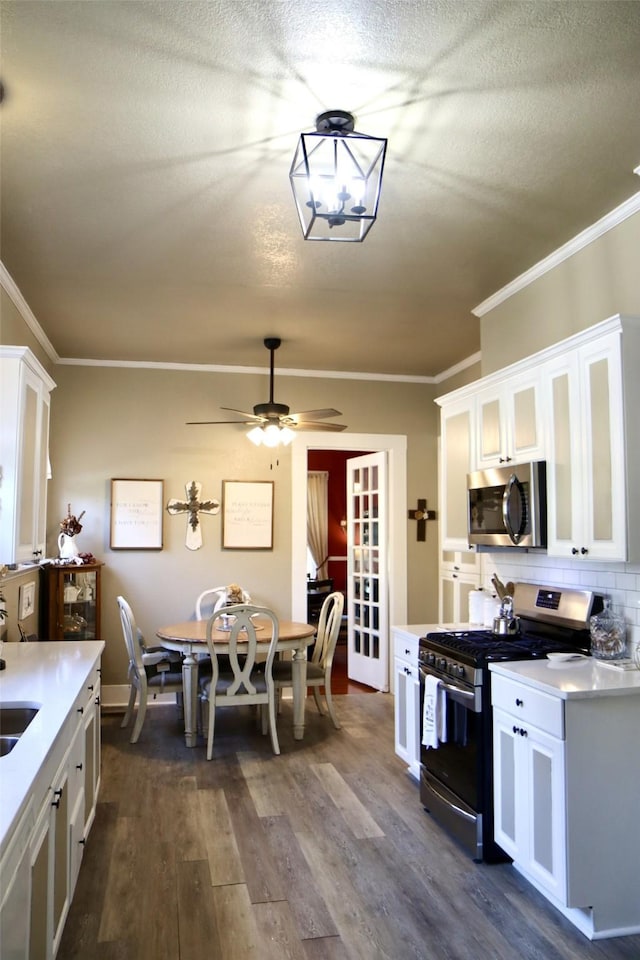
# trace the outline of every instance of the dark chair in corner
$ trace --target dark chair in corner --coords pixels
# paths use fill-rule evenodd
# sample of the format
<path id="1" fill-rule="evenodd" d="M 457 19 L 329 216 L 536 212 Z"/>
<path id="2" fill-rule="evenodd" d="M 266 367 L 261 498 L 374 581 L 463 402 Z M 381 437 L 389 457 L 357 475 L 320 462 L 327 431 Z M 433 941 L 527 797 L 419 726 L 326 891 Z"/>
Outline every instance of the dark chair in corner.
<path id="1" fill-rule="evenodd" d="M 329 578 L 320 580 L 307 580 L 307 623 L 314 624 L 318 623 L 323 604 L 326 599 L 334 590 L 334 583 L 333 579 Z"/>

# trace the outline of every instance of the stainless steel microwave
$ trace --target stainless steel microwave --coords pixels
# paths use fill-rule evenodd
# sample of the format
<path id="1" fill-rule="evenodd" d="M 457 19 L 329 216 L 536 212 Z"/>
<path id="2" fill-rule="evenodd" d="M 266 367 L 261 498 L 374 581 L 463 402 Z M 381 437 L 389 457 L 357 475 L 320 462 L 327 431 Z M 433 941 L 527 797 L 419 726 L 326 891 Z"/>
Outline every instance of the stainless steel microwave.
<path id="1" fill-rule="evenodd" d="M 474 545 L 496 547 L 544 548 L 547 544 L 546 501 L 546 461 L 537 461 L 478 471 L 467 475 L 468 499 L 468 524 L 469 544 Z"/>

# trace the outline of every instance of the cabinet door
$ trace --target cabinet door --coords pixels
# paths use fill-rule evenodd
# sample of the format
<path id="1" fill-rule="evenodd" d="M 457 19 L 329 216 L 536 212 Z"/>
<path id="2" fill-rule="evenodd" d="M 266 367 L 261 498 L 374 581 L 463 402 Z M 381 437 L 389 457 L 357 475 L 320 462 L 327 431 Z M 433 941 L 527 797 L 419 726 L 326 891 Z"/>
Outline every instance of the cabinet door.
<path id="1" fill-rule="evenodd" d="M 540 404 L 540 377 L 537 371 L 493 385 L 479 393 L 477 405 L 478 454 L 477 459 L 478 469 L 506 464 L 540 459 L 544 458 L 544 442 Z"/>
<path id="2" fill-rule="evenodd" d="M 526 872 L 557 898 L 566 903 L 566 853 L 564 743 L 498 708 L 494 708 L 493 720 L 494 770 L 494 836 L 497 844 Z"/>
<path id="3" fill-rule="evenodd" d="M 465 574 L 460 572 L 441 569 L 440 578 L 439 605 L 439 622 L 445 624 L 467 623 L 469 619 L 469 593 L 478 588 L 480 581 L 479 576 Z"/>
<path id="4" fill-rule="evenodd" d="M 550 462 L 548 472 L 548 555 L 591 559 L 626 560 L 625 463 L 619 334 L 613 333 L 549 363 L 545 366 L 546 392 L 550 414 Z"/>
<path id="5" fill-rule="evenodd" d="M 406 661 L 395 657 L 394 664 L 394 677 L 395 689 L 394 693 L 395 723 L 395 752 L 404 761 L 409 763 L 409 736 L 408 725 L 410 669 Z"/>
<path id="6" fill-rule="evenodd" d="M 100 686 L 99 679 L 91 682 L 90 698 L 84 717 L 84 733 L 85 745 L 84 768 L 84 817 L 83 840 L 87 837 L 95 815 L 100 776 L 101 754 L 100 707 Z"/>
<path id="7" fill-rule="evenodd" d="M 440 482 L 441 548 L 447 550 L 468 551 L 467 492 L 467 474 L 471 471 L 475 458 L 474 430 L 475 422 L 475 401 L 471 398 L 465 401 L 441 408 L 441 421 Z"/>

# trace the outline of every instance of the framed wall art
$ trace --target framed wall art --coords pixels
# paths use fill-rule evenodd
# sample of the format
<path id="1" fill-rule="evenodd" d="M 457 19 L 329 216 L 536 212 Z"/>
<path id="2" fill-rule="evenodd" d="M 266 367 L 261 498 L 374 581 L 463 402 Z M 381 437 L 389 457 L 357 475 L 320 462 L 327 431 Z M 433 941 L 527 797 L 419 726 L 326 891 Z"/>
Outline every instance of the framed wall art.
<path id="1" fill-rule="evenodd" d="M 256 549 L 273 550 L 273 503 L 274 481 L 223 481 L 223 494 L 222 545 L 223 549 Z"/>
<path id="2" fill-rule="evenodd" d="M 161 550 L 163 546 L 163 480 L 149 479 L 119 479 L 111 479 L 111 506 L 110 547 L 114 550 L 122 549 L 135 550 Z"/>

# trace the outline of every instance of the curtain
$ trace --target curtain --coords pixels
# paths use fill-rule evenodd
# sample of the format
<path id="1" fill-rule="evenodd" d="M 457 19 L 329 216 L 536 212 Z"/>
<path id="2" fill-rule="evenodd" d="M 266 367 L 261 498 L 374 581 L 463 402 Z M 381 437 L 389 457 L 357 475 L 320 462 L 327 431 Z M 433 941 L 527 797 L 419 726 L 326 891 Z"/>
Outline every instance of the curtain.
<path id="1" fill-rule="evenodd" d="M 328 556 L 328 471 L 309 471 L 308 475 L 307 488 L 307 542 L 316 566 L 316 578 L 324 580 L 327 576 L 328 568 L 327 564 Z"/>

